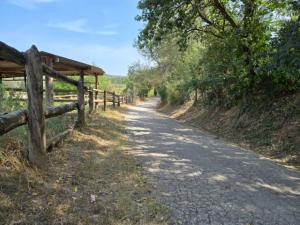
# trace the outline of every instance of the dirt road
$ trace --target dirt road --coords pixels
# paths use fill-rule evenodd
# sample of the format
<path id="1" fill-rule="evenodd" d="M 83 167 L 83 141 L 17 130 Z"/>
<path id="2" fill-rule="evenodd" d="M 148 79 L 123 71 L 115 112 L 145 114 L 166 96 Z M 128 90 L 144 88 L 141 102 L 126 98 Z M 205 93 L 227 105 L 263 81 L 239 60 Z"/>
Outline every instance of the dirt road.
<path id="1" fill-rule="evenodd" d="M 158 188 L 161 192 L 160 200 L 171 208 L 174 224 L 197 225 L 213 224 L 236 225 L 300 225 L 300 173 L 292 171 L 269 160 L 261 157 L 252 152 L 227 144 L 211 135 L 163 116 L 155 111 L 155 106 L 158 101 L 156 97 L 129 109 L 127 127 L 133 142 L 132 152 L 142 164 L 146 175 Z"/>

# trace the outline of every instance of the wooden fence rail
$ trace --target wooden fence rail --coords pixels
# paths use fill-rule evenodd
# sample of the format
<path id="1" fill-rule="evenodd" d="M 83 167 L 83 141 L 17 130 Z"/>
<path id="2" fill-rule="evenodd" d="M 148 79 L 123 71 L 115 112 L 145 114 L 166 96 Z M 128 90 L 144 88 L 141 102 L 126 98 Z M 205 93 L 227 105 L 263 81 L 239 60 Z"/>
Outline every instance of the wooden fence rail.
<path id="1" fill-rule="evenodd" d="M 0 113 L 0 136 L 24 124 L 28 124 L 28 159 L 35 165 L 39 167 L 45 167 L 46 163 L 45 152 L 51 150 L 61 138 L 70 133 L 72 129 L 67 130 L 46 141 L 45 129 L 45 119 L 58 116 L 77 109 L 77 121 L 74 127 L 83 127 L 85 124 L 85 94 L 88 93 L 89 113 L 92 113 L 95 108 L 97 108 L 97 104 L 103 102 L 103 110 L 106 110 L 109 98 L 112 98 L 112 104 L 114 108 L 116 104 L 120 106 L 120 99 L 124 96 L 116 95 L 115 92 L 101 91 L 97 89 L 92 89 L 84 86 L 84 71 L 82 70 L 80 74 L 80 81 L 74 80 L 56 71 L 48 65 L 43 63 L 41 55 L 37 48 L 33 45 L 30 49 L 25 52 L 20 52 L 14 48 L 9 46 L 0 41 L 0 59 L 12 62 L 25 67 L 26 75 L 26 90 L 17 88 L 11 89 L 7 89 L 13 91 L 27 92 L 27 109 L 19 110 L 8 113 Z M 48 107 L 44 111 L 44 99 L 43 92 L 45 92 L 48 99 L 51 93 L 46 93 L 49 91 L 46 85 L 46 92 L 43 88 L 43 76 L 57 79 L 61 81 L 75 86 L 77 90 L 54 90 L 54 92 L 61 93 L 77 93 L 77 98 L 75 102 L 55 107 Z M 70 99 L 65 98 L 61 99 L 53 99 L 56 101 L 74 101 L 75 99 Z M 53 100 L 47 99 L 47 105 Z"/>

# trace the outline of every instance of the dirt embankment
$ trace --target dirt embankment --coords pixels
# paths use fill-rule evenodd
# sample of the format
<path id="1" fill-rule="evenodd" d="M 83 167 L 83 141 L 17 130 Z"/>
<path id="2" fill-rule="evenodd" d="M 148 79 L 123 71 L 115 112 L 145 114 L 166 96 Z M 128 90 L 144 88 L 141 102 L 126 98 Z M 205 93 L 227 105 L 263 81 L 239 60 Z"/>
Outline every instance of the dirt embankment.
<path id="1" fill-rule="evenodd" d="M 190 102 L 180 106 L 173 106 L 167 105 L 160 107 L 159 111 L 169 115 L 171 117 L 189 124 L 209 131 L 229 141 L 250 149 L 287 165 L 291 165 L 300 168 L 300 95 L 298 95 L 282 98 L 275 101 L 267 101 L 253 104 L 246 107 L 233 107 L 229 109 L 218 107 L 206 106 L 199 104 L 195 106 Z"/>

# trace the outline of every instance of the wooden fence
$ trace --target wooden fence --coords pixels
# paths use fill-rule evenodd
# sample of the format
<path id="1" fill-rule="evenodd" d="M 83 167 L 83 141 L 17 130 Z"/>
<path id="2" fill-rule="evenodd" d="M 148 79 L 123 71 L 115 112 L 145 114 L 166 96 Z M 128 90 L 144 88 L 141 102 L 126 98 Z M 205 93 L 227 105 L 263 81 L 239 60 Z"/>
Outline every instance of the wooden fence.
<path id="1" fill-rule="evenodd" d="M 89 114 L 99 107 L 99 104 L 103 103 L 103 110 L 106 110 L 108 102 L 111 102 L 113 107 L 120 106 L 121 102 L 126 102 L 125 97 L 117 95 L 113 92 L 103 91 L 96 89 L 89 88 L 84 86 L 84 71 L 81 71 L 79 81 L 72 79 L 53 69 L 49 66 L 42 62 L 40 53 L 34 45 L 30 49 L 23 53 L 1 42 L 0 43 L 0 59 L 12 62 L 19 65 L 25 66 L 26 76 L 26 89 L 11 89 L 11 91 L 16 91 L 25 92 L 27 96 L 24 100 L 28 101 L 27 109 L 19 110 L 7 113 L 0 113 L 0 136 L 20 126 L 27 124 L 28 128 L 28 159 L 35 165 L 39 167 L 44 167 L 46 160 L 46 152 L 51 150 L 56 143 L 73 130 L 71 129 L 57 135 L 49 140 L 46 140 L 45 129 L 45 119 L 58 116 L 72 111 L 77 110 L 77 120 L 74 128 L 82 128 L 85 124 L 85 105 L 88 101 L 89 110 Z M 67 104 L 56 107 L 44 107 L 43 84 L 43 75 L 53 78 L 72 85 L 76 88 L 75 95 L 63 96 L 53 99 L 58 102 L 70 102 Z M 61 92 L 70 93 L 68 90 L 60 90 Z"/>

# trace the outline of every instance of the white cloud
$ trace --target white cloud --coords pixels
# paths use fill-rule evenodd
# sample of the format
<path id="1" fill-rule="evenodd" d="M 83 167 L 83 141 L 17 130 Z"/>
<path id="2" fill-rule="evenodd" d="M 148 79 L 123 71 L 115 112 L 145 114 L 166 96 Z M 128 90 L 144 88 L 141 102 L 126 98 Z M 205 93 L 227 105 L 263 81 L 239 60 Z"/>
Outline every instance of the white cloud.
<path id="1" fill-rule="evenodd" d="M 119 34 L 116 31 L 109 28 L 113 28 L 117 25 L 114 24 L 106 26 L 105 25 L 103 30 L 96 31 L 87 28 L 87 21 L 84 19 L 78 19 L 76 20 L 69 21 L 49 22 L 47 25 L 48 27 L 64 29 L 65 30 L 74 32 L 83 33 L 96 34 L 104 36 L 110 36 Z"/>
<path id="2" fill-rule="evenodd" d="M 41 4 L 52 3 L 60 0 L 6 0 L 10 3 L 20 7 L 28 9 L 32 9 L 36 8 L 38 4 Z"/>
<path id="3" fill-rule="evenodd" d="M 102 30 L 104 31 L 100 31 L 94 32 L 97 34 L 105 36 L 117 35 L 118 33 L 116 31 Z"/>
<path id="4" fill-rule="evenodd" d="M 65 29 L 65 30 L 77 32 L 83 33 L 87 33 L 89 31 L 86 28 L 86 20 L 82 19 L 78 19 L 78 20 L 69 21 L 59 22 L 51 22 L 47 24 L 49 27 Z"/>
<path id="5" fill-rule="evenodd" d="M 117 28 L 121 25 L 120 24 L 115 23 L 109 24 L 108 24 L 102 27 L 105 29 L 112 29 Z"/>

